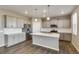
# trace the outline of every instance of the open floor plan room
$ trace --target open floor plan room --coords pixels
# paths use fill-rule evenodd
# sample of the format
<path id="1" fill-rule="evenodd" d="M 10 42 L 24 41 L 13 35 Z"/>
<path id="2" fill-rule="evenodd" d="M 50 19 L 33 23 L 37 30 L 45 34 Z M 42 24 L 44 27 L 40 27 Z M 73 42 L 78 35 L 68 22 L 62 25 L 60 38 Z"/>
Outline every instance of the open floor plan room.
<path id="1" fill-rule="evenodd" d="M 0 54 L 78 54 L 79 52 L 79 32 L 78 34 L 79 30 L 79 6 L 77 5 L 0 5 Z"/>

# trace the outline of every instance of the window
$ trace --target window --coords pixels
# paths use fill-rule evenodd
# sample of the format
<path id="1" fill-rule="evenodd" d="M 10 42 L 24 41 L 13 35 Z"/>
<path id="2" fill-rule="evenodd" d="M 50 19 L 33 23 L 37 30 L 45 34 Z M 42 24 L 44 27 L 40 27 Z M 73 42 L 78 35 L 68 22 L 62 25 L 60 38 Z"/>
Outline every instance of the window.
<path id="1" fill-rule="evenodd" d="M 77 35 L 77 13 L 74 13 L 72 17 L 72 22 L 73 34 Z"/>

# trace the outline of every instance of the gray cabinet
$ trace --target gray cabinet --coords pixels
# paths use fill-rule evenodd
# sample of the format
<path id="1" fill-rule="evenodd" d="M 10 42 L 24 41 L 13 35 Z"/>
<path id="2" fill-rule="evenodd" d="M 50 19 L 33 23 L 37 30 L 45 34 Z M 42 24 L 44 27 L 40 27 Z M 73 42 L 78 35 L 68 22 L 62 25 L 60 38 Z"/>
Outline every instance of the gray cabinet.
<path id="1" fill-rule="evenodd" d="M 71 41 L 72 37 L 72 34 L 70 33 L 61 33 L 60 36 L 60 40 Z"/>
<path id="2" fill-rule="evenodd" d="M 65 33 L 64 36 L 64 40 L 71 41 L 72 37 L 72 34 L 68 33 Z"/>
<path id="3" fill-rule="evenodd" d="M 64 40 L 64 34 L 62 33 L 60 33 L 60 40 Z"/>

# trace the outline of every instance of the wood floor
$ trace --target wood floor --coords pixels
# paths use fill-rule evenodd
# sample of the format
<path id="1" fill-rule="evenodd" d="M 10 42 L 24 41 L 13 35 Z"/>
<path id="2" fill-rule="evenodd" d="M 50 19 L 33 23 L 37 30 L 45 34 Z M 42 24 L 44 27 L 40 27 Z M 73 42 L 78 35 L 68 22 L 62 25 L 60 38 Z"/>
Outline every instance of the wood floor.
<path id="1" fill-rule="evenodd" d="M 70 42 L 62 41 L 58 42 L 60 43 L 59 46 L 60 51 L 58 52 L 54 50 L 45 48 L 43 47 L 38 46 L 34 45 L 32 45 L 32 40 L 27 40 L 29 41 L 26 41 L 22 43 L 16 45 L 8 48 L 4 47 L 0 48 L 0 54 L 76 54 L 78 52 L 76 50 Z"/>

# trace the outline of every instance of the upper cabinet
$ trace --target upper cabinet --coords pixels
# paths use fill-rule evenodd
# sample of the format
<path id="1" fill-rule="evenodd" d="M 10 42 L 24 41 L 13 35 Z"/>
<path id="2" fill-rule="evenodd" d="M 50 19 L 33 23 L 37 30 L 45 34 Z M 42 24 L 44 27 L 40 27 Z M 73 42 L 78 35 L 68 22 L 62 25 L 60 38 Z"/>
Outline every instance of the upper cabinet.
<path id="1" fill-rule="evenodd" d="M 17 18 L 17 27 L 19 28 L 23 28 L 23 19 L 21 18 Z"/>
<path id="2" fill-rule="evenodd" d="M 7 16 L 4 16 L 4 20 L 5 24 L 4 22 L 5 26 L 3 27 L 8 28 L 23 28 L 25 23 L 26 25 L 28 22 L 28 18 L 25 19 L 20 17 L 9 16 L 5 15 Z"/>
<path id="3" fill-rule="evenodd" d="M 42 27 L 46 28 L 47 27 L 51 27 L 49 26 L 53 24 L 54 26 L 54 24 L 58 26 L 58 28 L 71 28 L 71 21 L 70 16 L 59 16 L 61 17 L 56 17 L 52 18 L 49 20 L 43 19 L 42 22 Z"/>
<path id="4" fill-rule="evenodd" d="M 16 17 L 8 16 L 6 18 L 6 27 L 11 28 L 16 28 L 17 27 L 16 22 L 17 18 Z"/>
<path id="5" fill-rule="evenodd" d="M 0 15 L 0 29 L 1 31 L 4 27 L 4 24 L 3 17 L 4 16 Z"/>

